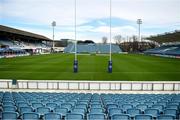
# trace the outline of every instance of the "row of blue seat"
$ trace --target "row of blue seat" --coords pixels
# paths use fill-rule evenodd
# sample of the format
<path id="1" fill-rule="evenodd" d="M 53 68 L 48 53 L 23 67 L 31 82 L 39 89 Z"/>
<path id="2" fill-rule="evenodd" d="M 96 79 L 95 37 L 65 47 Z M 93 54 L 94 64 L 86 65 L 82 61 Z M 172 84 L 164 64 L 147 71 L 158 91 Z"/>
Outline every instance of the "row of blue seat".
<path id="1" fill-rule="evenodd" d="M 53 119 L 57 118 L 58 120 L 63 119 L 71 120 L 77 118 L 77 120 L 85 119 L 89 120 L 93 119 L 93 120 L 97 119 L 104 120 L 108 119 L 113 120 L 121 119 L 125 118 L 129 120 L 132 119 L 139 119 L 142 117 L 149 119 L 162 119 L 166 117 L 169 119 L 179 119 L 179 115 L 180 95 L 178 94 L 95 94 L 73 93 L 50 93 L 16 92 L 0 92 L 0 96 L 1 118 L 5 119 L 11 117 L 17 119 L 27 119 L 31 118 L 44 119 Z"/>
<path id="2" fill-rule="evenodd" d="M 168 55 L 172 55 L 179 56 L 180 54 L 180 45 L 178 44 L 176 45 L 163 45 L 163 46 L 152 49 L 147 50 L 143 53 L 150 54 L 155 54 Z"/>
<path id="3" fill-rule="evenodd" d="M 109 44 L 77 44 L 77 53 L 109 53 L 109 51 L 110 47 Z M 64 50 L 65 53 L 74 53 L 75 49 L 75 45 L 73 44 L 69 44 Z M 114 44 L 112 44 L 111 49 L 112 53 L 118 53 L 122 52 L 122 51 L 118 45 Z"/>

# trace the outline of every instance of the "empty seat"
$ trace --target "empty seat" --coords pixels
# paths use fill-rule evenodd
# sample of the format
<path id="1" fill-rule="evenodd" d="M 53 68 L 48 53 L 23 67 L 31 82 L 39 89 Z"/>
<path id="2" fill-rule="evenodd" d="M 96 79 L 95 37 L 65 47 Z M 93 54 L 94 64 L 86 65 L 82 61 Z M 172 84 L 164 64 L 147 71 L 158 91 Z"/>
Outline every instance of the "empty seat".
<path id="1" fill-rule="evenodd" d="M 133 118 L 135 118 L 135 120 L 152 120 L 152 116 L 150 115 L 137 115 Z"/>
<path id="2" fill-rule="evenodd" d="M 87 111 L 87 104 L 79 104 L 75 105 L 75 108 L 81 108 L 85 109 L 86 113 Z"/>
<path id="3" fill-rule="evenodd" d="M 144 112 L 144 114 L 148 115 L 152 115 L 150 116 L 157 118 L 155 117 L 159 116 L 159 114 L 160 114 L 158 109 L 146 109 Z"/>
<path id="4" fill-rule="evenodd" d="M 28 103 L 24 102 L 18 102 L 17 105 L 18 108 L 23 107 L 29 107 Z"/>
<path id="5" fill-rule="evenodd" d="M 8 102 L 3 102 L 3 106 L 14 106 L 15 105 L 14 102 L 6 101 Z"/>
<path id="6" fill-rule="evenodd" d="M 91 114 L 96 113 L 103 113 L 104 112 L 102 108 L 94 108 L 90 109 L 90 112 Z"/>
<path id="7" fill-rule="evenodd" d="M 57 113 L 46 113 L 44 116 L 44 120 L 60 120 L 61 119 L 61 115 Z"/>
<path id="8" fill-rule="evenodd" d="M 84 119 L 82 114 L 68 113 L 70 114 L 66 114 L 65 119 L 66 120 L 83 120 Z"/>
<path id="9" fill-rule="evenodd" d="M 89 107 L 92 108 L 102 108 L 102 105 L 100 104 L 93 104 Z"/>
<path id="10" fill-rule="evenodd" d="M 178 110 L 179 109 L 179 105 L 168 105 L 167 104 L 166 109 L 174 109 Z"/>
<path id="11" fill-rule="evenodd" d="M 176 119 L 177 115 L 177 110 L 175 109 L 165 109 L 163 112 L 164 115 L 170 115 L 175 117 Z"/>
<path id="12" fill-rule="evenodd" d="M 57 107 L 57 104 L 55 103 L 46 103 L 46 107 L 50 108 L 52 110 Z"/>
<path id="13" fill-rule="evenodd" d="M 108 116 L 109 114 L 109 118 L 110 117 L 115 114 L 123 114 L 123 110 L 118 108 L 113 108 L 109 109 Z"/>
<path id="14" fill-rule="evenodd" d="M 134 117 L 136 115 L 141 114 L 141 113 L 140 109 L 127 109 L 127 114 L 128 114 L 132 117 Z"/>
<path id="15" fill-rule="evenodd" d="M 175 120 L 175 117 L 170 115 L 160 115 L 162 116 L 158 116 L 157 119 L 158 120 Z"/>
<path id="16" fill-rule="evenodd" d="M 2 112 L 2 120 L 16 120 L 18 117 L 18 113 L 14 112 Z"/>
<path id="17" fill-rule="evenodd" d="M 70 103 L 63 103 L 62 105 L 61 103 L 61 108 L 67 108 L 69 112 L 71 110 L 72 106 Z"/>
<path id="18" fill-rule="evenodd" d="M 67 108 L 55 108 L 54 111 L 55 112 L 59 114 L 61 114 L 61 116 L 65 116 L 67 114 L 68 110 Z"/>
<path id="19" fill-rule="evenodd" d="M 39 118 L 39 114 L 31 112 L 29 113 L 25 113 L 22 115 L 22 119 L 25 120 L 33 120 L 31 119 L 35 120 L 38 120 Z"/>
<path id="20" fill-rule="evenodd" d="M 162 113 L 164 108 L 164 106 L 163 105 L 155 104 L 157 105 L 152 105 L 153 110 L 154 109 L 158 109 L 160 113 Z"/>
<path id="21" fill-rule="evenodd" d="M 128 109 L 133 108 L 133 105 L 129 104 L 124 104 L 123 103 L 122 108 L 125 113 L 127 110 Z"/>
<path id="22" fill-rule="evenodd" d="M 3 112 L 11 111 L 12 112 L 16 112 L 16 107 L 14 106 L 3 106 Z"/>
<path id="23" fill-rule="evenodd" d="M 88 114 L 87 120 L 105 120 L 106 118 L 105 114 L 101 113 L 97 114 L 99 113 L 95 113 L 93 114 Z"/>
<path id="24" fill-rule="evenodd" d="M 43 107 L 45 106 L 41 103 L 32 103 L 32 107 L 35 109 L 39 107 Z"/>
<path id="25" fill-rule="evenodd" d="M 130 120 L 130 116 L 125 114 L 114 114 L 113 116 L 112 114 L 111 120 Z"/>
<path id="26" fill-rule="evenodd" d="M 70 112 L 73 113 L 79 113 L 84 115 L 86 111 L 84 108 L 75 108 Z"/>
<path id="27" fill-rule="evenodd" d="M 32 107 L 21 107 L 19 110 L 20 114 L 31 112 L 33 112 L 33 111 Z"/>
<path id="28" fill-rule="evenodd" d="M 136 106 L 136 108 L 141 110 L 142 111 L 143 111 L 148 108 L 148 105 L 144 104 L 140 104 Z"/>
<path id="29" fill-rule="evenodd" d="M 36 112 L 40 114 L 41 115 L 43 115 L 50 112 L 50 108 L 42 107 L 40 107 L 36 109 Z"/>

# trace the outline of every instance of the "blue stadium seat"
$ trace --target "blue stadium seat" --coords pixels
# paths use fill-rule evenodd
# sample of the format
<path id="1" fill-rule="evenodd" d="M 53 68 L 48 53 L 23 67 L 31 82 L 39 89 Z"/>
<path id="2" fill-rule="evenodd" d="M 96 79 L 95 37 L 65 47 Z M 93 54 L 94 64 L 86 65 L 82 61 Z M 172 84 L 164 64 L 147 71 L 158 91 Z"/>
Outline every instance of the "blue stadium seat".
<path id="1" fill-rule="evenodd" d="M 150 115 L 155 118 L 160 115 L 159 110 L 157 109 L 151 109 L 149 108 L 145 110 L 144 113 L 144 114 L 149 115 Z"/>
<path id="2" fill-rule="evenodd" d="M 137 115 L 133 118 L 136 118 L 133 120 L 152 120 L 152 116 L 150 115 Z"/>
<path id="3" fill-rule="evenodd" d="M 55 108 L 54 111 L 55 112 L 59 114 L 61 114 L 61 116 L 65 116 L 68 112 L 68 109 L 66 108 Z"/>
<path id="4" fill-rule="evenodd" d="M 41 103 L 32 103 L 32 107 L 35 109 L 40 107 L 44 107 L 45 106 Z"/>
<path id="5" fill-rule="evenodd" d="M 61 115 L 56 113 L 46 113 L 44 116 L 44 120 L 60 120 L 61 119 Z"/>
<path id="6" fill-rule="evenodd" d="M 149 107 L 153 107 L 151 106 L 155 103 L 151 102 L 144 102 L 144 104 L 145 104 Z"/>
<path id="7" fill-rule="evenodd" d="M 164 115 L 170 115 L 175 117 L 176 118 L 178 114 L 177 115 L 177 110 L 175 109 L 165 109 L 163 112 Z"/>
<path id="8" fill-rule="evenodd" d="M 3 112 L 9 112 L 7 111 L 12 112 L 16 112 L 16 107 L 14 106 L 3 106 Z"/>
<path id="9" fill-rule="evenodd" d="M 102 105 L 100 104 L 91 104 L 90 108 L 102 108 Z"/>
<path id="10" fill-rule="evenodd" d="M 130 116 L 126 114 L 114 114 L 113 116 L 112 114 L 111 120 L 130 120 Z"/>
<path id="11" fill-rule="evenodd" d="M 140 109 L 136 109 L 132 108 L 133 109 L 127 109 L 127 114 L 131 115 L 130 116 L 130 117 L 134 117 L 136 115 L 141 114 L 141 110 Z"/>
<path id="12" fill-rule="evenodd" d="M 66 114 L 65 119 L 66 120 L 83 120 L 84 119 L 82 114 L 68 113 L 70 114 Z"/>
<path id="13" fill-rule="evenodd" d="M 19 110 L 20 114 L 31 112 L 33 112 L 33 108 L 31 107 L 21 107 Z"/>
<path id="14" fill-rule="evenodd" d="M 75 108 L 70 112 L 72 113 L 76 113 L 83 114 L 83 117 L 86 111 L 84 108 Z"/>
<path id="15" fill-rule="evenodd" d="M 39 115 L 43 115 L 47 113 L 51 112 L 50 109 L 51 108 L 43 107 L 38 107 L 36 110 L 36 111 Z"/>
<path id="16" fill-rule="evenodd" d="M 101 113 L 95 113 L 93 114 L 88 114 L 87 120 L 105 120 L 106 118 L 105 114 Z"/>
<path id="17" fill-rule="evenodd" d="M 76 103 L 75 108 L 82 108 L 86 110 L 87 113 L 87 104 L 77 104 Z"/>
<path id="18" fill-rule="evenodd" d="M 89 112 L 92 114 L 95 113 L 103 113 L 104 112 L 102 108 L 91 108 Z"/>
<path id="19" fill-rule="evenodd" d="M 128 108 L 129 109 L 133 108 L 133 105 L 129 104 L 122 104 L 122 108 L 124 112 L 126 112 Z"/>
<path id="20" fill-rule="evenodd" d="M 24 113 L 22 116 L 22 119 L 25 120 L 33 120 L 31 119 L 35 120 L 39 120 L 39 114 L 32 112 L 28 113 Z"/>
<path id="21" fill-rule="evenodd" d="M 160 113 L 162 113 L 164 108 L 164 106 L 159 104 L 154 104 L 156 105 L 152 105 L 153 110 L 154 109 L 158 109 Z"/>
<path id="22" fill-rule="evenodd" d="M 14 106 L 15 105 L 14 102 L 10 101 L 6 101 L 8 102 L 3 102 L 3 106 Z"/>
<path id="23" fill-rule="evenodd" d="M 179 105 L 174 105 L 176 104 L 173 105 L 172 103 L 171 105 L 167 105 L 166 108 L 167 109 L 174 109 L 178 110 L 179 109 Z M 179 104 L 179 103 L 178 102 L 178 104 Z"/>
<path id="24" fill-rule="evenodd" d="M 57 107 L 57 104 L 55 103 L 46 103 L 46 107 L 50 108 L 52 110 Z"/>
<path id="25" fill-rule="evenodd" d="M 62 103 L 61 106 L 61 108 L 67 108 L 69 112 L 72 108 L 72 105 L 69 103 Z"/>
<path id="26" fill-rule="evenodd" d="M 117 114 L 123 114 L 123 110 L 118 108 L 113 108 L 109 109 L 108 113 L 109 117 L 112 117 L 112 115 Z"/>
<path id="27" fill-rule="evenodd" d="M 18 119 L 18 113 L 16 112 L 2 112 L 2 120 L 14 120 Z"/>
<path id="28" fill-rule="evenodd" d="M 136 106 L 136 108 L 141 110 L 142 111 L 143 111 L 148 108 L 148 105 L 144 104 L 140 104 Z"/>
<path id="29" fill-rule="evenodd" d="M 25 102 L 18 102 L 17 105 L 18 108 L 23 107 L 29 107 L 29 104 Z"/>
<path id="30" fill-rule="evenodd" d="M 158 120 L 176 120 L 174 116 L 168 115 L 160 115 L 162 116 L 158 116 L 157 119 Z"/>

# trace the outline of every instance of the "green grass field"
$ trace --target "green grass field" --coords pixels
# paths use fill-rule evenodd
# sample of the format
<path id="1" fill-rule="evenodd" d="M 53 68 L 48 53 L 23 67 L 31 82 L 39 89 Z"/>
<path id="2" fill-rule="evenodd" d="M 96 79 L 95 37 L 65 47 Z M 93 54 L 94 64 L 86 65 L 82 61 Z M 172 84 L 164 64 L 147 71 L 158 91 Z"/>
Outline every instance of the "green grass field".
<path id="1" fill-rule="evenodd" d="M 15 58 L 5 59 L 0 59 L 0 79 L 16 79 L 39 80 L 130 80 L 135 81 L 133 80 L 140 81 L 138 80 L 147 81 L 180 81 L 180 59 L 163 58 L 159 57 L 142 55 L 128 54 L 113 54 L 112 58 L 113 62 L 113 73 L 107 73 L 108 56 L 84 55 L 78 55 L 79 65 L 79 73 L 73 73 L 73 63 L 74 55 L 70 54 L 49 54 L 51 55 L 46 55 L 32 56 Z"/>

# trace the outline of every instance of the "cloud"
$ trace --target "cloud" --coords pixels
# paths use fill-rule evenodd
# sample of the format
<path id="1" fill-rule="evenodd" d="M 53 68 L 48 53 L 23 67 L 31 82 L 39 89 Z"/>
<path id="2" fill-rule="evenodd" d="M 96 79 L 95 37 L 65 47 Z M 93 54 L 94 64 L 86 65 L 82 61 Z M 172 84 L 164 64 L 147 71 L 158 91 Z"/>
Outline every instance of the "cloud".
<path id="1" fill-rule="evenodd" d="M 66 38 L 73 38 L 74 34 L 74 0 L 0 0 L 0 8 L 1 6 L 0 15 L 1 19 L 0 24 L 10 25 L 15 27 L 20 28 L 33 32 L 42 34 L 51 38 L 52 37 L 51 24 L 52 20 L 57 22 L 55 39 Z M 143 35 L 158 34 L 156 33 L 172 30 L 179 29 L 180 14 L 180 0 L 112 0 L 112 12 L 113 22 L 112 31 L 113 35 L 117 34 L 128 35 L 137 34 L 137 26 L 136 22 L 137 18 L 141 18 L 143 21 L 142 28 L 144 28 L 144 33 L 142 30 Z M 103 36 L 108 36 L 109 28 L 108 24 L 109 16 L 109 0 L 77 0 L 77 25 L 78 39 L 94 39 L 99 40 Z M 159 31 L 153 31 L 153 29 L 159 29 Z M 122 24 L 118 24 L 117 21 L 121 23 Z M 126 25 L 125 23 L 121 21 L 126 21 Z M 116 18 L 116 20 L 113 19 Z"/>

